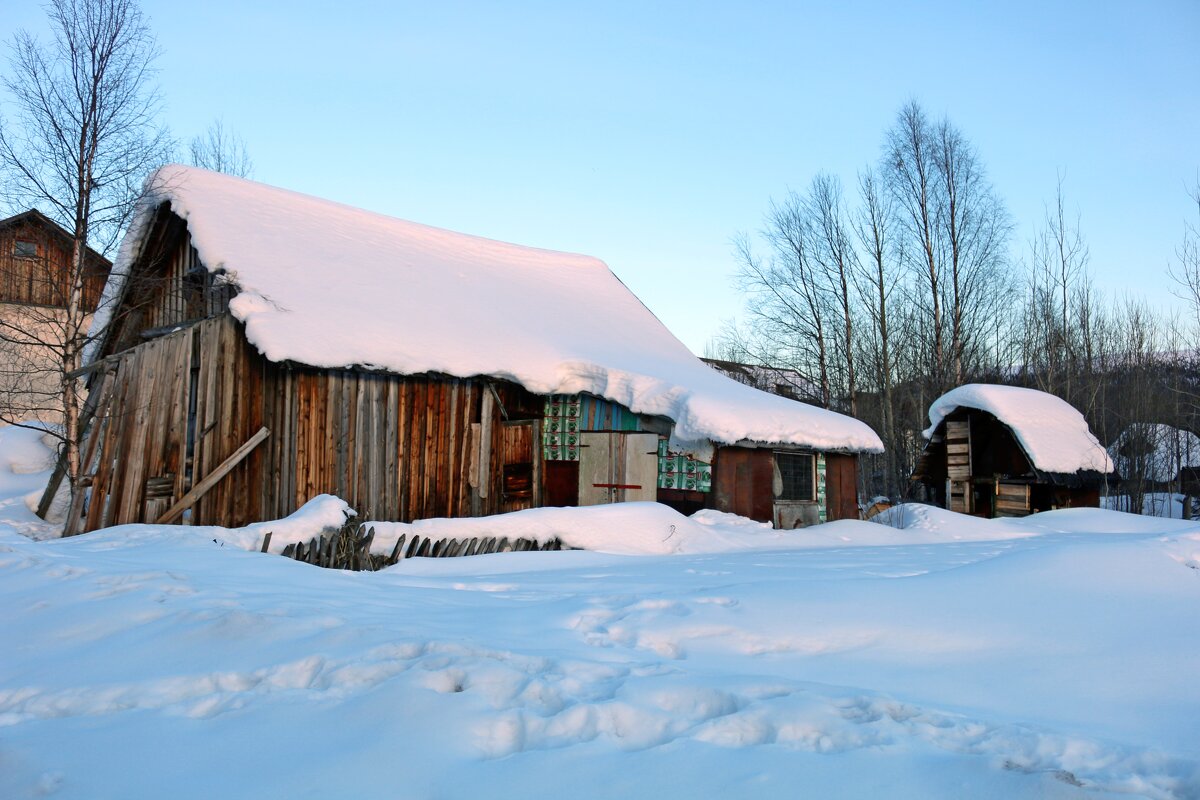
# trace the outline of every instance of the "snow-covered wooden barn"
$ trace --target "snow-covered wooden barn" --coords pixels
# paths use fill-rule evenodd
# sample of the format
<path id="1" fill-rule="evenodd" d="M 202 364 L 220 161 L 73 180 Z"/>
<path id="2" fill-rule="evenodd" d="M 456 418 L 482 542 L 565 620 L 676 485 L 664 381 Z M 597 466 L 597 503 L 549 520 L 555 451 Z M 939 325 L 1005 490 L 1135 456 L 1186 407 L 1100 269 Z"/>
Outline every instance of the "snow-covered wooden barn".
<path id="1" fill-rule="evenodd" d="M 856 454 L 883 448 L 873 430 L 854 419 L 746 387 L 704 366 L 598 259 L 507 244 L 432 228 L 204 170 L 173 166 L 160 170 L 122 248 L 106 291 L 116 302 L 94 364 L 95 420 L 83 448 L 91 496 L 76 510 L 84 530 L 126 522 L 183 517 L 195 523 L 233 525 L 285 516 L 319 492 L 340 495 L 367 519 L 390 520 L 483 515 L 539 506 L 656 499 L 686 511 L 707 506 L 790 527 L 856 515 Z"/>
<path id="2" fill-rule="evenodd" d="M 1113 463 L 1080 412 L 1060 398 L 1037 390 L 1002 385 L 968 384 L 954 389 L 935 400 L 929 410 L 930 427 L 924 433 L 927 443 L 912 477 L 925 485 L 936 503 L 953 511 L 988 517 L 1017 516 L 1057 508 L 1099 505 L 1099 490 L 1113 470 Z"/>

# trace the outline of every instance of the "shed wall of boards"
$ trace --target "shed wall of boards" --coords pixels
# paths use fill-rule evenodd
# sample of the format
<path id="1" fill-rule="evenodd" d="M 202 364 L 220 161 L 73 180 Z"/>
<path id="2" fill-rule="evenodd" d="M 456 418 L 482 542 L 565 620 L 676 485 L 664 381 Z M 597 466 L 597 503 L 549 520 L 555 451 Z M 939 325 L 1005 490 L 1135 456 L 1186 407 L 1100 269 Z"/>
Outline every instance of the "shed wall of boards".
<path id="1" fill-rule="evenodd" d="M 322 370 L 269 363 L 246 343 L 237 323 L 226 313 L 107 358 L 95 420 L 85 443 L 85 474 L 91 487 L 84 530 L 131 522 L 151 521 L 222 463 L 263 426 L 271 435 L 198 501 L 186 518 L 193 524 L 235 526 L 288 515 L 313 496 L 324 492 L 340 495 L 365 518 L 407 521 L 432 517 L 494 514 L 529 507 L 540 501 L 540 481 L 506 492 L 505 465 L 522 464 L 538 474 L 541 463 L 537 420 L 504 420 L 504 409 L 519 409 L 531 403 L 522 387 L 477 379 L 393 375 L 354 370 Z"/>

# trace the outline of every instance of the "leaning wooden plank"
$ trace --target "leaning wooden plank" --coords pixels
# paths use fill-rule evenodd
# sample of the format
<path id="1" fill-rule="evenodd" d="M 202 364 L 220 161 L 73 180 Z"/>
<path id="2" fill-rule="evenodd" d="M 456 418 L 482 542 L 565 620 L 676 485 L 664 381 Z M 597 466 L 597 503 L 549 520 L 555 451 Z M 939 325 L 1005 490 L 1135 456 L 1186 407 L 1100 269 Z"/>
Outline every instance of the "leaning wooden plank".
<path id="1" fill-rule="evenodd" d="M 265 553 L 269 552 L 269 547 L 272 536 L 272 532 L 268 531 L 264 536 L 263 543 L 262 542 L 261 552 Z"/>
<path id="2" fill-rule="evenodd" d="M 414 535 L 412 540 L 405 554 L 405 558 L 412 558 L 416 556 L 421 544 L 421 537 Z"/>
<path id="3" fill-rule="evenodd" d="M 200 481 L 181 499 L 156 521 L 156 524 L 166 524 L 172 522 L 214 486 L 271 434 L 267 427 L 263 427 L 256 433 L 215 469 Z"/>

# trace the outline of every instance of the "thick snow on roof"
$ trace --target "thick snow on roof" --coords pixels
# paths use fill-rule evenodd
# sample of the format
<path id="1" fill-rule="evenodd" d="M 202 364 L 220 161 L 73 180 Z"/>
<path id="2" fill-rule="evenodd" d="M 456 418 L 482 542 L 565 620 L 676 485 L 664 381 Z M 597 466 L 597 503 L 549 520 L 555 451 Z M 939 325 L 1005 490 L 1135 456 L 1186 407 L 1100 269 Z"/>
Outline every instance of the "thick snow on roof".
<path id="1" fill-rule="evenodd" d="M 289 360 L 319 367 L 367 366 L 405 374 L 437 372 L 464 377 L 486 375 L 512 380 L 539 394 L 588 392 L 619 403 L 638 413 L 662 415 L 676 421 L 675 439 L 686 442 L 749 440 L 858 451 L 882 451 L 878 435 L 858 420 L 742 386 L 703 365 L 602 262 L 593 258 L 512 245 L 417 224 L 205 170 L 172 165 L 151 177 L 149 194 L 120 252 L 109 292 L 118 291 L 155 208 L 164 201 L 185 221 L 202 262 L 212 271 L 224 270 L 241 290 L 231 303 L 232 314 L 245 324 L 247 338 L 271 361 Z"/>
<path id="2" fill-rule="evenodd" d="M 983 384 L 968 384 L 954 389 L 934 401 L 929 410 L 930 428 L 923 432 L 928 439 L 944 418 L 958 408 L 975 408 L 990 413 L 1011 429 L 1035 468 L 1044 472 L 1071 473 L 1082 470 L 1108 473 L 1114 469 L 1107 453 L 1090 430 L 1084 417 L 1072 406 L 1056 396 L 1040 391 L 1018 387 Z"/>

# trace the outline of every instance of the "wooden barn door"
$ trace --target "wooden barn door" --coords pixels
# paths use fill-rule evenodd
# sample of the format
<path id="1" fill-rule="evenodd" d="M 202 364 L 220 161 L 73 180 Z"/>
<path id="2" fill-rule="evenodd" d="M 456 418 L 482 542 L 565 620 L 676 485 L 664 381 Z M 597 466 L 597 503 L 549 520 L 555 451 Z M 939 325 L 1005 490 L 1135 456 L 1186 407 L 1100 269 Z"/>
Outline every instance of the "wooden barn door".
<path id="1" fill-rule="evenodd" d="M 947 501 L 949 510 L 961 513 L 973 513 L 972 505 L 970 450 L 970 428 L 968 419 L 960 421 L 947 421 L 946 426 L 947 485 Z"/>
<path id="2" fill-rule="evenodd" d="M 541 475 L 540 424 L 536 421 L 506 421 L 501 424 L 501 513 L 541 506 Z"/>
<path id="3" fill-rule="evenodd" d="M 856 519 L 860 517 L 857 499 L 857 456 L 844 454 L 829 453 L 825 455 L 826 473 L 826 517 L 828 521 L 843 519 Z"/>
<path id="4" fill-rule="evenodd" d="M 657 496 L 658 435 L 653 433 L 608 432 L 582 432 L 580 436 L 579 492 L 578 501 L 580 506 L 633 501 L 655 501 Z"/>

